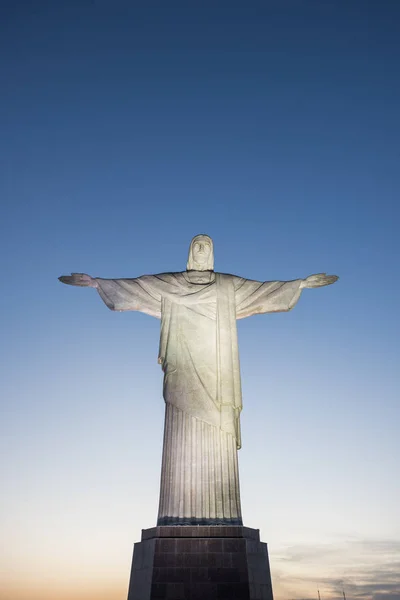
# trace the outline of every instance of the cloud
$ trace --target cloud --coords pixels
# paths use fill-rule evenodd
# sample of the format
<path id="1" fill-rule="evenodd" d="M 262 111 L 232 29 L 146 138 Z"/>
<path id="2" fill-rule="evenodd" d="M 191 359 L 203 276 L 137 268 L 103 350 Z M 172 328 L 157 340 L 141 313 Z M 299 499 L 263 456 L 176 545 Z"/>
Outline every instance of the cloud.
<path id="1" fill-rule="evenodd" d="M 400 600 L 400 540 L 371 540 L 353 539 L 338 543 L 326 544 L 309 544 L 289 546 L 282 550 L 279 556 L 274 556 L 273 567 L 274 582 L 279 590 L 278 596 L 299 600 L 307 600 L 305 592 L 309 592 L 308 600 L 316 598 L 318 588 L 321 594 L 321 600 L 343 600 L 343 589 L 347 599 L 359 598 L 363 600 Z"/>
<path id="2" fill-rule="evenodd" d="M 319 562 L 323 559 L 328 559 L 336 555 L 341 556 L 350 554 L 354 557 L 362 558 L 363 560 L 373 558 L 375 561 L 381 557 L 389 556 L 390 557 L 396 556 L 398 561 L 400 561 L 400 541 L 394 540 L 371 540 L 351 539 L 339 543 L 313 544 L 301 544 L 294 546 L 287 546 L 282 554 L 278 557 L 280 561 L 297 562 L 308 562 L 314 558 L 317 558 Z"/>

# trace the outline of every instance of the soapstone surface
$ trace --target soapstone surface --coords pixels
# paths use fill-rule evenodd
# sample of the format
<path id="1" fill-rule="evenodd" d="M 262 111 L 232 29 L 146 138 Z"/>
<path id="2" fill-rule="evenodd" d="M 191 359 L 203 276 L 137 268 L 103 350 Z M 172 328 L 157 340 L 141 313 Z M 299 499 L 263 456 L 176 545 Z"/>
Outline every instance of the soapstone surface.
<path id="1" fill-rule="evenodd" d="M 295 306 L 303 289 L 328 285 L 336 281 L 338 277 L 319 274 L 291 281 L 255 281 L 233 275 L 215 272 L 213 242 L 209 236 L 199 234 L 191 241 L 186 271 L 156 274 L 124 279 L 110 279 L 96 278 L 80 273 L 59 277 L 60 281 L 72 285 L 95 288 L 109 309 L 117 311 L 141 311 L 161 320 L 161 328 L 158 360 L 164 373 L 163 395 L 166 404 L 164 438 L 158 519 L 158 525 L 242 525 L 237 451 L 241 446 L 240 419 L 242 401 L 236 321 L 256 314 L 287 311 Z"/>

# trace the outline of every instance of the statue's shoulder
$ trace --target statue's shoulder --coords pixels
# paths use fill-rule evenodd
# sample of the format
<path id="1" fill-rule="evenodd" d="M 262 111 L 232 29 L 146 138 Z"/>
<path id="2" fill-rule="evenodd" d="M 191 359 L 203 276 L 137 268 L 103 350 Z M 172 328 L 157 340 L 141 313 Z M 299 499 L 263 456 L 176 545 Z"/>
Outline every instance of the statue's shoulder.
<path id="1" fill-rule="evenodd" d="M 234 275 L 226 273 L 216 273 L 216 279 L 218 279 L 224 284 L 233 286 L 235 289 L 242 284 L 244 280 L 241 277 Z"/>
<path id="2" fill-rule="evenodd" d="M 182 284 L 186 281 L 184 277 L 184 272 L 166 272 L 164 273 L 160 273 L 153 276 L 163 283 L 173 285 L 177 285 Z"/>
<path id="3" fill-rule="evenodd" d="M 163 279 L 168 280 L 176 278 L 179 278 L 183 276 L 183 272 L 166 272 L 162 273 L 158 273 L 151 276 L 156 277 L 159 279 Z"/>
<path id="4" fill-rule="evenodd" d="M 241 281 L 244 279 L 240 277 L 239 276 L 227 273 L 216 273 L 216 275 L 227 280 L 236 281 Z"/>

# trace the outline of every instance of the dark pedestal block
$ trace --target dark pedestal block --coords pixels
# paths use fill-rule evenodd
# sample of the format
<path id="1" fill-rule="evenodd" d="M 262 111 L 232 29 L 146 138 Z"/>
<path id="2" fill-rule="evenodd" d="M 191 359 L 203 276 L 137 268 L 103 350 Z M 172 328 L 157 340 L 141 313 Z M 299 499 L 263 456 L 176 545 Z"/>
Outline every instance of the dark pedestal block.
<path id="1" fill-rule="evenodd" d="M 267 545 L 259 541 L 259 531 L 240 526 L 162 526 L 142 531 L 142 541 L 134 545 L 128 600 L 273 600 Z"/>

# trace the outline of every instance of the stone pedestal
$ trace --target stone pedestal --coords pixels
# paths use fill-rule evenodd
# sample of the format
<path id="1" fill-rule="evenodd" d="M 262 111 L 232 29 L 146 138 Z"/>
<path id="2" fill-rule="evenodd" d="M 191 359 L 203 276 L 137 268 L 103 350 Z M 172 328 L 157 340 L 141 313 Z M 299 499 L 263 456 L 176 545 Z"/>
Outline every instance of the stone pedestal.
<path id="1" fill-rule="evenodd" d="M 142 541 L 134 545 L 128 600 L 273 600 L 267 545 L 259 540 L 259 530 L 238 526 L 161 526 L 142 531 Z"/>

